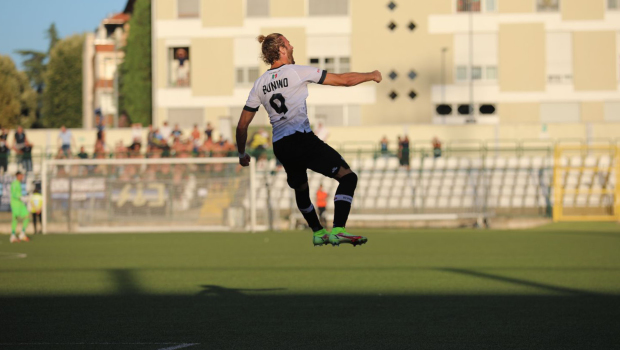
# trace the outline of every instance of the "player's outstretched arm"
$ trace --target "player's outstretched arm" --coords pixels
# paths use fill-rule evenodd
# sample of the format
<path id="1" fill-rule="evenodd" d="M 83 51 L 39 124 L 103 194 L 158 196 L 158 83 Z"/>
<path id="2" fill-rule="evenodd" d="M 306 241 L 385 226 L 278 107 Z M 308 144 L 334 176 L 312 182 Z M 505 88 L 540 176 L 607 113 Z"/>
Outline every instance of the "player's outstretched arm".
<path id="1" fill-rule="evenodd" d="M 241 116 L 237 126 L 236 132 L 236 136 L 237 146 L 239 154 L 239 161 L 242 166 L 248 166 L 250 162 L 250 156 L 245 153 L 245 148 L 247 140 L 247 132 L 249 125 L 255 116 L 256 112 L 249 111 L 244 109 L 241 114 Z"/>
<path id="2" fill-rule="evenodd" d="M 340 86 L 354 86 L 364 82 L 373 81 L 380 83 L 382 80 L 382 74 L 376 70 L 370 73 L 357 73 L 355 72 L 339 74 L 327 73 L 324 82 L 323 80 L 323 85 Z"/>

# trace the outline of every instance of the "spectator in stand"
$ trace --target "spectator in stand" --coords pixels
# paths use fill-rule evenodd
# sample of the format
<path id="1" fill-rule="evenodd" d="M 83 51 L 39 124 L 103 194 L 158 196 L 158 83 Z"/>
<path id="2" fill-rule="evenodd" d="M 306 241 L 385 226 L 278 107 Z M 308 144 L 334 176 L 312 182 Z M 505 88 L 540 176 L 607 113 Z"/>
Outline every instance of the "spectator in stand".
<path id="1" fill-rule="evenodd" d="M 88 159 L 88 155 L 85 151 L 84 145 L 80 147 L 80 152 L 77 154 L 78 158 L 83 159 Z"/>
<path id="2" fill-rule="evenodd" d="M 179 139 L 180 139 L 183 133 L 180 129 L 179 124 L 177 123 L 174 128 L 171 134 L 174 140 Z"/>
<path id="3" fill-rule="evenodd" d="M 126 111 L 123 111 L 119 117 L 118 123 L 118 127 L 123 128 L 132 126 L 131 120 L 128 115 Z"/>
<path id="4" fill-rule="evenodd" d="M 14 150 L 17 157 L 17 163 L 19 164 L 23 164 L 23 155 L 24 151 L 23 150 L 26 144 L 27 138 L 22 126 L 18 126 L 14 135 L 14 139 L 12 149 Z"/>
<path id="5" fill-rule="evenodd" d="M 149 153 L 150 154 L 153 150 L 155 146 L 154 140 L 155 142 L 155 131 L 152 125 L 149 125 L 148 129 L 147 138 L 147 153 Z"/>
<path id="6" fill-rule="evenodd" d="M 328 193 L 324 191 L 322 184 L 320 184 L 319 188 L 317 191 L 316 195 L 316 199 L 319 217 L 319 219 L 323 227 L 327 227 L 327 222 L 325 217 L 325 213 L 326 209 Z"/>
<path id="7" fill-rule="evenodd" d="M 197 124 L 194 124 L 193 131 L 192 129 L 191 136 L 191 141 L 193 149 L 192 150 L 195 155 L 199 152 L 200 144 L 200 135 L 201 135 Z"/>
<path id="8" fill-rule="evenodd" d="M 6 174 L 8 167 L 8 162 L 10 154 L 10 149 L 7 142 L 8 134 L 6 130 L 7 129 L 2 128 L 2 132 L 0 134 L 0 169 L 2 169 L 3 174 Z"/>
<path id="9" fill-rule="evenodd" d="M 191 137 L 192 141 L 199 140 L 200 138 L 200 132 L 197 124 L 194 124 L 194 126 L 191 133 Z"/>
<path id="10" fill-rule="evenodd" d="M 317 127 L 315 131 L 315 135 L 324 142 L 326 142 L 329 137 L 330 133 L 328 129 L 324 126 L 322 122 L 319 122 Z"/>
<path id="11" fill-rule="evenodd" d="M 66 157 L 69 157 L 71 155 L 72 145 L 75 143 L 72 134 L 70 130 L 69 130 L 63 125 L 62 127 L 61 125 L 61 130 L 58 137 L 59 142 L 61 145 L 61 149 Z"/>
<path id="12" fill-rule="evenodd" d="M 97 140 L 94 147 L 94 151 L 95 155 L 99 156 L 99 155 L 103 156 L 104 159 L 105 157 L 106 151 L 106 147 L 104 142 L 102 141 L 104 140 Z"/>
<path id="13" fill-rule="evenodd" d="M 432 141 L 433 153 L 434 158 L 438 158 L 441 157 L 442 153 L 442 146 L 440 140 L 436 137 L 434 137 Z"/>
<path id="14" fill-rule="evenodd" d="M 80 166 L 79 168 L 79 172 L 83 175 L 90 174 L 88 175 L 92 174 L 96 166 L 92 165 L 87 165 L 89 166 Z M 84 146 L 80 146 L 80 152 L 76 156 L 80 159 L 88 159 L 88 155 L 85 150 Z"/>
<path id="15" fill-rule="evenodd" d="M 397 138 L 398 151 L 397 152 L 397 157 L 401 166 L 403 165 L 402 160 L 402 139 L 399 135 Z"/>
<path id="16" fill-rule="evenodd" d="M 212 135 L 214 130 L 210 122 L 208 122 L 205 130 L 205 134 L 207 138 L 212 140 Z"/>
<path id="17" fill-rule="evenodd" d="M 266 158 L 266 152 L 269 145 L 269 136 L 266 131 L 262 128 L 261 128 L 253 135 L 249 144 L 250 147 L 253 151 L 253 156 L 259 160 Z"/>
<path id="18" fill-rule="evenodd" d="M 213 150 L 214 144 L 212 139 L 210 138 L 206 138 L 200 148 L 200 152 L 206 157 L 210 157 Z"/>
<path id="19" fill-rule="evenodd" d="M 159 128 L 159 132 L 162 137 L 163 141 L 168 142 L 172 132 L 172 130 L 169 125 L 167 121 L 166 120 L 163 124 L 163 126 Z"/>
<path id="20" fill-rule="evenodd" d="M 21 150 L 21 163 L 23 168 L 26 173 L 32 172 L 33 170 L 32 159 L 32 145 L 26 140 L 24 145 Z"/>
<path id="21" fill-rule="evenodd" d="M 102 116 L 100 110 L 99 113 L 95 118 L 95 124 L 97 131 L 97 140 L 101 140 L 104 139 L 105 129 L 105 125 L 103 116 Z"/>
<path id="22" fill-rule="evenodd" d="M 25 147 L 26 141 L 27 143 L 27 138 L 22 126 L 18 126 L 14 135 L 13 149 L 19 154 L 21 154 L 23 147 Z"/>
<path id="23" fill-rule="evenodd" d="M 381 154 L 383 157 L 387 157 L 389 156 L 388 147 L 388 140 L 386 136 L 385 136 L 381 139 L 380 144 L 380 150 Z"/>
<path id="24" fill-rule="evenodd" d="M 409 158 L 410 146 L 408 136 L 405 135 L 403 139 L 402 140 L 402 144 L 401 149 L 402 147 L 401 154 L 401 164 L 409 170 L 410 168 Z"/>

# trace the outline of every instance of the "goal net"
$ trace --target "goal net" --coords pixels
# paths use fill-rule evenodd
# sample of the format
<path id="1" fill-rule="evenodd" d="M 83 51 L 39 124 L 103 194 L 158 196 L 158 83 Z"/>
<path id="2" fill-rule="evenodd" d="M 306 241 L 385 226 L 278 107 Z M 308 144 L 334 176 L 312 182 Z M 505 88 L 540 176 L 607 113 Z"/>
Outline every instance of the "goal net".
<path id="1" fill-rule="evenodd" d="M 257 219 L 255 191 L 255 166 L 252 162 L 249 168 L 240 168 L 237 158 L 126 158 L 122 159 L 61 159 L 44 161 L 42 169 L 42 193 L 44 200 L 42 215 L 44 232 L 153 232 L 190 231 L 256 231 L 263 226 Z"/>

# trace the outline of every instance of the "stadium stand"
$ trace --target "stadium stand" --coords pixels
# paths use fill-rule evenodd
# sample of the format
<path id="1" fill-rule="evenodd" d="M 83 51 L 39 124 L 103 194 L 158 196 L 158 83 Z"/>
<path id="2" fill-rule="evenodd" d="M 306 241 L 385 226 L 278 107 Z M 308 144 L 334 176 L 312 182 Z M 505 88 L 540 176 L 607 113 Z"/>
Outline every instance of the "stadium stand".
<path id="1" fill-rule="evenodd" d="M 362 219 L 366 216 L 381 215 L 381 219 L 390 221 L 390 215 L 395 219 L 416 219 L 416 215 L 403 218 L 402 214 L 415 214 L 422 220 L 450 218 L 436 214 L 455 215 L 459 217 L 486 217 L 495 215 L 526 216 L 546 216 L 551 214 L 554 159 L 550 156 L 531 156 L 507 157 L 502 155 L 486 157 L 413 158 L 410 171 L 399 167 L 396 158 L 378 158 L 354 159 L 350 164 L 360 177 L 351 218 Z M 566 171 L 562 179 L 563 187 L 566 193 L 563 200 L 564 207 L 611 206 L 613 201 L 609 194 L 597 192 L 603 189 L 615 189 L 615 182 L 613 158 L 608 155 L 588 155 L 561 158 L 562 165 L 598 167 L 598 171 L 585 168 Z M 272 175 L 267 171 L 259 177 L 257 202 L 266 204 L 268 183 L 271 194 L 271 207 L 283 217 L 290 215 L 291 220 L 296 221 L 298 216 L 292 192 L 286 184 L 286 174 L 281 170 Z M 321 183 L 331 196 L 337 187 L 337 182 L 310 171 L 308 171 L 310 192 L 314 194 Z M 595 190 L 591 193 L 569 194 L 578 189 Z M 333 214 L 333 203 L 328 202 L 328 218 Z"/>

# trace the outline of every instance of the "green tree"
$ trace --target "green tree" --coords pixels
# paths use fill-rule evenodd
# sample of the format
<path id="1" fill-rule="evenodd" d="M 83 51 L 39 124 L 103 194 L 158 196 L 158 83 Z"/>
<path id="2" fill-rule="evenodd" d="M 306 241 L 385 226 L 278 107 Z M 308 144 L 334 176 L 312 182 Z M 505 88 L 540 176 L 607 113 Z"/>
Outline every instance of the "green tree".
<path id="1" fill-rule="evenodd" d="M 132 121 L 141 123 L 145 125 L 151 124 L 152 114 L 152 77 L 151 66 L 152 62 L 151 53 L 151 1 L 145 0 L 138 0 L 135 4 L 133 15 L 129 23 L 129 32 L 125 49 L 125 58 L 120 68 L 120 94 L 119 99 L 121 110 L 126 110 Z"/>
<path id="2" fill-rule="evenodd" d="M 58 41 L 51 50 L 49 60 L 44 77 L 44 81 L 45 89 L 43 95 L 43 105 L 42 112 L 44 116 L 43 126 L 53 128 L 63 125 L 70 127 L 81 127 L 82 123 L 82 63 L 84 39 L 84 35 L 74 35 Z"/>
<path id="3" fill-rule="evenodd" d="M 15 51 L 22 56 L 24 60 L 22 63 L 25 72 L 29 80 L 31 85 L 36 91 L 36 119 L 37 119 L 33 125 L 34 127 L 41 126 L 38 122 L 41 116 L 42 101 L 44 86 L 44 76 L 49 55 L 52 49 L 59 40 L 60 40 L 54 23 L 53 22 L 46 31 L 46 36 L 49 40 L 49 44 L 47 52 L 43 52 L 31 50 L 20 50 Z"/>
<path id="4" fill-rule="evenodd" d="M 56 23 L 52 23 L 46 32 L 46 36 L 49 41 L 50 41 L 47 54 L 49 55 L 54 46 L 60 41 L 57 30 L 55 24 Z"/>
<path id="5" fill-rule="evenodd" d="M 36 102 L 36 93 L 29 84 L 28 78 L 24 72 L 19 72 L 11 58 L 7 56 L 0 55 L 0 124 L 4 127 L 8 127 L 12 128 L 20 125 L 26 128 L 30 127 L 35 120 Z"/>

